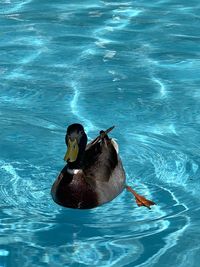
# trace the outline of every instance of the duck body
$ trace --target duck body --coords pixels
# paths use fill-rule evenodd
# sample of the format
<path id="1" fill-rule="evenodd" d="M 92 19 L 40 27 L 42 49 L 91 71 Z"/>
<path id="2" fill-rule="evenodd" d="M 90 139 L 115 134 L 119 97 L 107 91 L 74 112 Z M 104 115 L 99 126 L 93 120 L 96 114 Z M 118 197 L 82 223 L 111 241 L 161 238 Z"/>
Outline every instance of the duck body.
<path id="1" fill-rule="evenodd" d="M 76 174 L 72 174 L 68 173 L 67 164 L 63 169 L 55 182 L 52 187 L 51 193 L 54 201 L 58 204 L 65 207 L 72 208 L 76 208 L 89 209 L 98 206 L 97 195 L 95 191 L 90 185 L 85 182 L 84 176 L 82 172 Z"/>
<path id="2" fill-rule="evenodd" d="M 75 147 L 75 141 L 70 141 L 71 137 L 77 138 L 77 142 L 79 149 L 77 156 L 77 158 L 72 156 L 73 160 L 70 160 L 70 155 L 66 153 L 68 162 L 62 170 L 53 185 L 51 191 L 52 197 L 55 202 L 60 205 L 68 208 L 89 209 L 99 206 L 112 200 L 120 194 L 125 187 L 125 174 L 121 160 L 118 154 L 118 145 L 114 140 L 109 138 L 107 134 L 104 135 L 98 140 L 94 144 L 86 146 L 87 140 L 83 127 L 78 124 L 74 124 L 70 126 L 69 125 L 66 137 L 66 142 L 70 150 L 70 142 Z M 73 149 L 71 149 L 72 155 L 73 155 Z"/>

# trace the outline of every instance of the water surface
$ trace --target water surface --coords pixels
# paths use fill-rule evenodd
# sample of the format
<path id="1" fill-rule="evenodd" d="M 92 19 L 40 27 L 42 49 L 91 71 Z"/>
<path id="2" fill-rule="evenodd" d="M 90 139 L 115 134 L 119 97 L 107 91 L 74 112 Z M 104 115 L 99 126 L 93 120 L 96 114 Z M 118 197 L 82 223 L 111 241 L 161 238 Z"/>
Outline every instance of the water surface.
<path id="1" fill-rule="evenodd" d="M 67 2 L 62 0 L 55 2 L 40 0 L 5 0 L 0 2 L 0 84 L 0 206 L 0 266 L 9 267 L 36 267 L 45 266 L 64 267 L 68 266 L 151 267 L 169 266 L 173 267 L 198 267 L 200 259 L 199 200 L 200 181 L 199 159 L 200 143 L 199 135 L 200 129 L 200 34 L 199 30 L 200 16 L 200 4 L 196 1 L 181 1 L 163 0 L 150 2 L 146 0 L 136 1 L 79 1 Z M 67 125 L 74 122 L 78 122 L 84 125 L 89 138 L 94 138 L 101 129 L 106 129 L 113 125 L 117 126 L 111 135 L 119 142 L 121 156 L 127 175 L 127 182 L 140 193 L 155 201 L 157 205 L 150 211 L 144 208 L 138 208 L 129 192 L 124 192 L 113 201 L 99 208 L 85 211 L 66 209 L 54 204 L 50 195 L 51 185 L 64 165 L 63 158 L 65 151 L 64 137 Z"/>

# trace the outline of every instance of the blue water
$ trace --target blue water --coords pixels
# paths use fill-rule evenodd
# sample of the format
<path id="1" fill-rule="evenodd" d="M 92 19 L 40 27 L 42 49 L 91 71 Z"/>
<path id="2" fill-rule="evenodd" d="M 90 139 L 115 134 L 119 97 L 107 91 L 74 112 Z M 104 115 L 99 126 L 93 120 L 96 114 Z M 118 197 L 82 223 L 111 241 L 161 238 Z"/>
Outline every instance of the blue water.
<path id="1" fill-rule="evenodd" d="M 200 1 L 190 0 L 130 1 L 120 0 L 84 1 L 6 0 L 0 2 L 0 207 L 0 267 L 7 267 L 72 267 L 92 266 L 127 267 L 198 267 L 200 259 L 200 199 L 199 195 L 200 185 L 200 42 Z M 50 195 L 51 186 L 59 172 L 64 166 L 63 157 L 66 149 L 64 139 L 66 127 L 73 122 L 78 122 L 84 125 L 89 138 L 95 138 L 100 129 L 106 129 L 113 125 L 117 127 L 110 133 L 119 143 L 121 157 L 126 170 L 128 182 L 137 192 L 158 203 L 150 210 L 137 207 L 130 193 L 124 192 L 113 201 L 99 208 L 81 211 L 62 208 L 53 202 Z"/>

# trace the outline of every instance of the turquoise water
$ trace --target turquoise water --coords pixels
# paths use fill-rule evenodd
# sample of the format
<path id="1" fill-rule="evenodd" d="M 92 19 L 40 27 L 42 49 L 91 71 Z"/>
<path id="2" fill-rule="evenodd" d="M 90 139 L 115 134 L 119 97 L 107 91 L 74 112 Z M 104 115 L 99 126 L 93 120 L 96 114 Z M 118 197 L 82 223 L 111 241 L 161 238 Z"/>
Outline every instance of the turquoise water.
<path id="1" fill-rule="evenodd" d="M 43 266 L 64 267 L 68 266 L 157 267 L 198 267 L 200 259 L 200 215 L 199 181 L 200 121 L 200 5 L 198 1 L 175 1 L 171 0 L 149 1 L 145 0 L 137 1 L 59 1 L 55 2 L 40 0 L 1 0 L 0 8 L 0 170 L 0 267 L 38 267 Z M 121 156 L 126 170 L 128 183 L 138 192 L 158 203 L 152 209 L 138 208 L 129 192 L 124 192 L 113 201 L 101 207 L 91 210 L 80 211 L 61 208 L 53 202 L 50 195 L 51 186 L 59 172 L 64 166 L 63 157 L 66 149 L 64 139 L 66 127 L 73 122 L 83 123 L 90 138 L 95 138 L 100 129 L 106 129 L 114 124 L 116 127 L 111 134 L 119 143 Z"/>

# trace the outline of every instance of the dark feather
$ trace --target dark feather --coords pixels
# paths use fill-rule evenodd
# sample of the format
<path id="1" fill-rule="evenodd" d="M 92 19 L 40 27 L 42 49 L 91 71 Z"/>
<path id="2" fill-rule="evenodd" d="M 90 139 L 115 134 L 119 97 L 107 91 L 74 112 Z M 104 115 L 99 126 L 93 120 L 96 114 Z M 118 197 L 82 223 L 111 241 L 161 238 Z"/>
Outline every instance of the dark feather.
<path id="1" fill-rule="evenodd" d="M 110 178 L 113 171 L 117 165 L 118 163 L 118 159 L 116 151 L 110 139 L 107 136 L 101 140 L 97 143 L 84 152 L 86 153 L 85 154 L 83 164 L 83 171 L 85 175 L 88 182 L 93 185 L 95 184 L 95 180 L 102 181 L 109 181 L 109 177 Z"/>
<path id="2" fill-rule="evenodd" d="M 63 206 L 73 208 L 78 208 L 87 209 L 95 207 L 99 204 L 97 200 L 98 198 L 96 193 L 90 185 L 85 182 L 84 174 L 81 172 L 77 174 L 73 175 L 65 171 L 66 166 L 60 174 L 61 178 L 59 182 L 59 186 L 57 186 L 57 189 L 55 193 L 53 192 L 52 196 L 53 196 L 55 202 Z"/>

